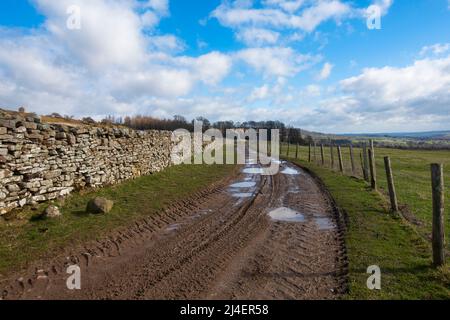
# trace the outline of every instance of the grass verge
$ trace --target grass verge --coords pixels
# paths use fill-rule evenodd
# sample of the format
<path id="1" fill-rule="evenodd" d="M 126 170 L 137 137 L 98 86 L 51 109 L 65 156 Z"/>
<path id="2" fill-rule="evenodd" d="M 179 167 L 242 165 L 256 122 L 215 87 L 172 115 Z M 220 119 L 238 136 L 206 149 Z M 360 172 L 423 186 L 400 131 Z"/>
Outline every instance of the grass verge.
<path id="1" fill-rule="evenodd" d="M 436 270 L 431 267 L 431 244 L 421 236 L 416 228 L 400 218 L 389 213 L 388 206 L 383 196 L 377 192 L 371 191 L 367 184 L 363 181 L 337 173 L 314 164 L 290 158 L 290 160 L 310 169 L 320 177 L 331 193 L 340 208 L 348 214 L 349 224 L 346 236 L 346 242 L 350 264 L 349 269 L 350 291 L 345 299 L 450 299 L 450 272 L 448 267 Z M 382 291 L 372 291 L 368 289 L 366 283 L 369 276 L 366 272 L 368 267 L 374 265 L 380 266 L 382 273 Z"/>
<path id="2" fill-rule="evenodd" d="M 115 229 L 132 223 L 138 219 L 155 213 L 167 207 L 173 202 L 189 196 L 215 182 L 233 173 L 236 167 L 228 165 L 182 165 L 171 167 L 155 175 L 145 176 L 117 185 L 87 192 L 75 193 L 58 204 L 64 216 L 53 220 L 46 219 L 42 220 L 32 218 L 38 213 L 42 212 L 48 204 L 43 204 L 34 211 L 29 208 L 19 212 L 12 220 L 0 224 L 0 277 L 6 273 L 26 267 L 32 261 L 50 256 L 56 251 L 71 245 L 75 245 L 91 240 L 99 239 L 104 235 Z M 108 215 L 95 215 L 85 214 L 85 209 L 88 201 L 97 196 L 107 197 L 115 202 L 113 210 Z"/>

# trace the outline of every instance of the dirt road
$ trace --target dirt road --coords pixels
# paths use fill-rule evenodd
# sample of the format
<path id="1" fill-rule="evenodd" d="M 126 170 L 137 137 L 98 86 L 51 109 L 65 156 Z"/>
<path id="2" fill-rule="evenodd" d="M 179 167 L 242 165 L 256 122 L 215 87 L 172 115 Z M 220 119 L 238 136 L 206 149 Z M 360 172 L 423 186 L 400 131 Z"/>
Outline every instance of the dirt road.
<path id="1" fill-rule="evenodd" d="M 261 176 L 257 166 L 250 160 L 239 176 L 203 191 L 192 198 L 174 205 L 170 210 L 137 223 L 132 227 L 115 233 L 103 241 L 76 248 L 62 256 L 46 262 L 42 269 L 0 285 L 3 299 L 335 299 L 346 289 L 346 262 L 341 223 L 329 197 L 308 173 L 289 163 L 281 163 L 281 173 L 275 176 Z M 81 269 L 81 290 L 68 290 L 66 284 L 67 277 L 66 268 L 76 263 Z"/>

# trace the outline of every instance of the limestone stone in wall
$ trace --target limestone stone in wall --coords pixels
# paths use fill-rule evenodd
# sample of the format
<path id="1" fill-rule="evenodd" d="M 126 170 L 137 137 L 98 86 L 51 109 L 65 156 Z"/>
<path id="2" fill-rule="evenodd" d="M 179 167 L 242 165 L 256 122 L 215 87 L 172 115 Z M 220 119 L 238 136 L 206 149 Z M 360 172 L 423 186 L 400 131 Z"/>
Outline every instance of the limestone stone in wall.
<path id="1" fill-rule="evenodd" d="M 170 151 L 172 146 L 171 132 L 157 131 L 136 131 L 131 129 L 115 127 L 98 127 L 79 124 L 73 125 L 42 123 L 40 118 L 36 116 L 7 112 L 0 109 L 0 215 L 7 213 L 13 209 L 66 196 L 75 190 L 88 187 L 96 188 L 115 184 L 144 175 L 158 172 L 171 165 Z"/>

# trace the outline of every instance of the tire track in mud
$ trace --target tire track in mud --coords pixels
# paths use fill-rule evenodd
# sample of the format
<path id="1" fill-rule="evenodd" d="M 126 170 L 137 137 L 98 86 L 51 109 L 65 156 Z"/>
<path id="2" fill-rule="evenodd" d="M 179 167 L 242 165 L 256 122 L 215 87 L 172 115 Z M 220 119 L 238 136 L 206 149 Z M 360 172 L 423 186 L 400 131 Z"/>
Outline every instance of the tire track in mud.
<path id="1" fill-rule="evenodd" d="M 144 219 L 127 228 L 117 231 L 104 240 L 86 245 L 51 261 L 42 262 L 48 269 L 36 269 L 31 276 L 10 281 L 6 285 L 0 284 L 0 288 L 5 288 L 2 295 L 4 299 L 229 299 L 335 299 L 346 290 L 347 266 L 341 219 L 332 200 L 319 183 L 307 172 L 288 163 L 282 163 L 281 173 L 274 176 L 241 173 L 233 182 L 249 183 L 243 188 L 229 187 L 230 181 L 219 183 L 186 200 L 180 201 L 164 212 Z M 65 269 L 72 264 L 78 264 L 82 271 L 82 290 L 67 291 Z M 298 222 L 276 221 L 268 216 L 269 211 L 285 207 L 295 211 L 304 218 Z"/>

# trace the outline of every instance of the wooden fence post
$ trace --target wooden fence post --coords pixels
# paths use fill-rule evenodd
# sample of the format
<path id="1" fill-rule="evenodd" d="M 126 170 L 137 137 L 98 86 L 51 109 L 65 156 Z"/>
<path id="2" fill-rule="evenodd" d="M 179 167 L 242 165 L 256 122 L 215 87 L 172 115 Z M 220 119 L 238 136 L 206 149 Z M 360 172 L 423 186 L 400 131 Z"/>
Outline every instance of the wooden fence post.
<path id="1" fill-rule="evenodd" d="M 337 147 L 338 151 L 339 165 L 339 167 L 341 172 L 343 173 L 344 171 L 343 161 L 342 156 L 341 147 L 339 146 Z"/>
<path id="2" fill-rule="evenodd" d="M 356 168 L 354 159 L 353 146 L 350 144 L 349 150 L 350 152 L 351 165 L 352 169 L 352 173 L 354 176 L 356 172 Z"/>
<path id="3" fill-rule="evenodd" d="M 362 151 L 360 153 L 360 161 L 363 174 L 364 174 L 364 165 Z"/>
<path id="4" fill-rule="evenodd" d="M 297 141 L 296 150 L 296 154 L 295 158 L 298 159 L 299 157 L 299 144 Z"/>
<path id="5" fill-rule="evenodd" d="M 287 157 L 289 157 L 290 151 L 290 143 L 288 139 L 288 141 L 287 144 L 288 142 L 287 149 L 287 155 L 286 153 Z"/>
<path id="6" fill-rule="evenodd" d="M 325 164 L 324 151 L 324 147 L 322 143 L 321 145 L 321 156 L 322 166 L 326 165 Z"/>
<path id="7" fill-rule="evenodd" d="M 445 256 L 445 239 L 444 216 L 444 181 L 443 164 L 432 164 L 431 167 L 432 189 L 433 201 L 433 232 L 432 236 L 433 258 L 433 263 L 435 267 L 439 267 L 445 265 L 446 261 Z"/>
<path id="8" fill-rule="evenodd" d="M 370 172 L 370 179 L 371 187 L 374 191 L 375 190 L 377 189 L 375 173 L 374 172 L 374 166 L 375 166 L 374 162 L 373 153 L 371 149 L 368 149 L 369 160 Z"/>
<path id="9" fill-rule="evenodd" d="M 369 163 L 368 154 L 367 145 L 365 142 L 363 145 L 363 164 L 364 162 L 363 171 L 364 179 L 368 182 L 370 181 L 369 172 Z"/>
<path id="10" fill-rule="evenodd" d="M 314 142 L 314 162 L 317 162 L 317 155 L 316 150 L 317 144 L 318 143 Z"/>
<path id="11" fill-rule="evenodd" d="M 334 158 L 334 154 L 333 145 L 331 142 L 330 147 L 331 163 L 331 169 L 334 169 L 335 163 Z"/>
<path id="12" fill-rule="evenodd" d="M 308 157 L 310 164 L 312 159 L 312 153 L 311 155 L 312 149 L 311 151 L 312 146 L 310 142 L 309 147 L 309 159 Z"/>
<path id="13" fill-rule="evenodd" d="M 387 178 L 388 187 L 389 191 L 391 207 L 392 212 L 398 212 L 399 210 L 397 197 L 396 192 L 391 164 L 390 158 L 389 157 L 385 157 L 384 159 Z"/>
<path id="14" fill-rule="evenodd" d="M 376 169 L 375 150 L 374 152 L 373 140 L 370 141 L 369 158 L 370 168 L 371 182 L 371 186 L 373 190 L 377 190 L 377 184 Z"/>

